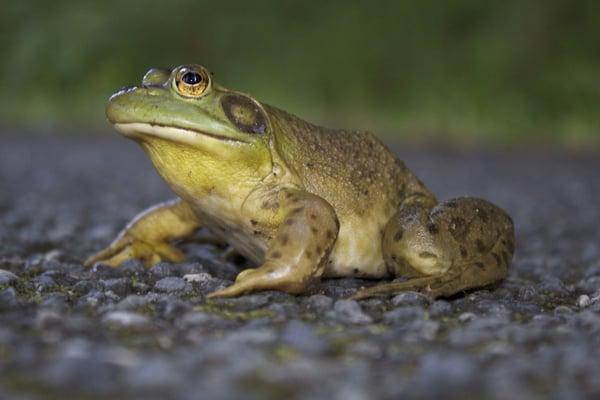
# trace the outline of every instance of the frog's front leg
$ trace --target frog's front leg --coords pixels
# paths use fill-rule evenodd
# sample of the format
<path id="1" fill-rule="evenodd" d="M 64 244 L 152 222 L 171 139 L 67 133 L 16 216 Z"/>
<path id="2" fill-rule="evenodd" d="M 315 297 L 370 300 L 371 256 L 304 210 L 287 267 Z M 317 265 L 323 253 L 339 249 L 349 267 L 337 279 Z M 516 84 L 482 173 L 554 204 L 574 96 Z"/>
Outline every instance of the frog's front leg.
<path id="1" fill-rule="evenodd" d="M 279 200 L 284 216 L 266 253 L 263 265 L 255 269 L 248 269 L 239 273 L 234 284 L 222 290 L 211 293 L 208 297 L 223 297 L 236 296 L 246 293 L 259 290 L 278 290 L 294 294 L 304 292 L 314 282 L 322 276 L 330 252 L 337 237 L 339 229 L 339 223 L 335 212 L 331 205 L 318 196 L 303 191 L 292 189 L 284 189 L 279 192 Z"/>
<path id="2" fill-rule="evenodd" d="M 185 258 L 183 253 L 171 245 L 171 241 L 184 238 L 191 235 L 200 227 L 200 223 L 189 204 L 180 199 L 176 199 L 156 205 L 140 213 L 125 227 L 108 247 L 87 259 L 83 265 L 89 266 L 100 263 L 116 267 L 126 260 L 134 258 L 140 259 L 147 267 L 162 261 L 180 262 Z"/>
<path id="3" fill-rule="evenodd" d="M 447 297 L 467 289 L 485 286 L 503 279 L 507 274 L 514 250 L 514 230 L 512 220 L 503 210 L 484 200 L 465 197 L 448 201 L 433 207 L 417 204 L 408 204 L 402 207 L 388 223 L 384 232 L 383 243 L 383 253 L 389 271 L 395 276 L 411 278 L 406 281 L 381 284 L 358 292 L 352 297 L 356 299 L 380 295 L 388 295 L 407 290 L 423 291 L 433 297 Z"/>

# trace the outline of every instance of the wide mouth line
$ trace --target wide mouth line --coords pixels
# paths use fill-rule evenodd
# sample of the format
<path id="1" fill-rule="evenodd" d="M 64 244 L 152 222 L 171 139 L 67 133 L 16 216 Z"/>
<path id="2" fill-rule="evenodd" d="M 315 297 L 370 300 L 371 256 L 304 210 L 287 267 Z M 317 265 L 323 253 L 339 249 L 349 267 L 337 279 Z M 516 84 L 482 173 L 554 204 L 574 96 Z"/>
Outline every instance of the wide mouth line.
<path id="1" fill-rule="evenodd" d="M 182 127 L 174 125 L 168 125 L 157 123 L 145 123 L 131 122 L 129 123 L 117 123 L 117 125 L 131 125 L 129 124 L 145 125 L 154 128 L 175 129 L 181 131 L 189 132 L 208 137 L 221 141 L 226 142 L 249 143 L 241 139 L 227 137 L 212 133 L 197 129 L 186 127 Z M 154 132 L 145 132 L 153 135 L 154 135 Z"/>

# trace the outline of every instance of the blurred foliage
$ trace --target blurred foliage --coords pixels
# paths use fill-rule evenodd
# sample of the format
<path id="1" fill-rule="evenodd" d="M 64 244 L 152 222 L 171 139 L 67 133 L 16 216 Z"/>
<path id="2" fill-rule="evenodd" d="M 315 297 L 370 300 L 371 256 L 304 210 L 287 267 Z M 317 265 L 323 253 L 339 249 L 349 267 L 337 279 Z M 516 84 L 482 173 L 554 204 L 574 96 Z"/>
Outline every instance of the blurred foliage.
<path id="1" fill-rule="evenodd" d="M 554 0 L 288 1 L 211 1 L 189 0 L 154 1 L 92 0 L 10 0 L 3 2 L 0 12 L 0 122 L 5 125 L 50 126 L 73 124 L 90 127 L 103 121 L 103 102 L 117 87 L 138 83 L 147 68 L 195 62 L 211 68 L 222 85 L 252 93 L 256 98 L 318 122 L 410 135 L 431 135 L 469 140 L 555 142 L 584 145 L 600 137 L 600 1 Z"/>

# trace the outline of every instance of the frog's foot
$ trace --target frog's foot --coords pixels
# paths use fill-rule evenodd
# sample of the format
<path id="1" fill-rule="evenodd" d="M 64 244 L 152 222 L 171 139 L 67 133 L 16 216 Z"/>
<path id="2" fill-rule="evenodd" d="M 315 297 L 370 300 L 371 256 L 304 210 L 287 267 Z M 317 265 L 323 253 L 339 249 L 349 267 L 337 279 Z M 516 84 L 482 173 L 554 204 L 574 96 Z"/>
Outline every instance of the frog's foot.
<path id="1" fill-rule="evenodd" d="M 354 298 L 362 298 L 378 295 L 389 295 L 406 290 L 414 290 L 421 291 L 433 297 L 447 297 L 468 289 L 486 286 L 502 279 L 507 275 L 514 249 L 514 231 L 512 221 L 505 212 L 487 201 L 471 198 L 459 198 L 438 205 L 432 209 L 417 205 L 402 207 L 386 226 L 383 242 L 383 253 L 389 271 L 392 275 L 414 278 L 403 282 L 393 282 L 375 286 L 356 293 Z"/>
<path id="2" fill-rule="evenodd" d="M 450 285 L 453 280 L 451 278 L 448 282 L 444 282 L 445 277 L 441 276 L 433 276 L 429 277 L 423 277 L 410 279 L 406 281 L 378 284 L 371 287 L 359 290 L 348 298 L 355 300 L 379 296 L 393 295 L 403 291 L 415 291 L 422 292 L 433 298 L 440 296 L 440 289 L 446 285 Z"/>
<path id="3" fill-rule="evenodd" d="M 293 294 L 304 293 L 314 280 L 301 271 L 295 271 L 291 268 L 278 268 L 272 265 L 266 264 L 258 268 L 247 269 L 239 273 L 234 284 L 226 288 L 209 294 L 207 298 L 222 297 L 233 297 L 256 291 L 265 290 L 278 290 Z"/>
<path id="4" fill-rule="evenodd" d="M 449 297 L 459 292 L 472 288 L 484 286 L 495 282 L 504 278 L 507 274 L 497 269 L 495 274 L 482 277 L 481 272 L 481 266 L 472 264 L 453 268 L 459 273 L 450 272 L 446 274 L 414 278 L 399 282 L 391 282 L 380 284 L 367 288 L 359 290 L 349 298 L 355 300 L 379 296 L 389 296 L 397 294 L 404 291 L 414 291 L 423 293 L 432 299 L 440 297 Z"/>
<path id="5" fill-rule="evenodd" d="M 87 268 L 99 263 L 115 267 L 117 267 L 125 261 L 131 259 L 139 259 L 147 268 L 161 261 L 180 262 L 185 259 L 184 253 L 167 243 L 150 243 L 128 237 L 118 239 L 105 249 L 90 257 L 83 263 Z"/>

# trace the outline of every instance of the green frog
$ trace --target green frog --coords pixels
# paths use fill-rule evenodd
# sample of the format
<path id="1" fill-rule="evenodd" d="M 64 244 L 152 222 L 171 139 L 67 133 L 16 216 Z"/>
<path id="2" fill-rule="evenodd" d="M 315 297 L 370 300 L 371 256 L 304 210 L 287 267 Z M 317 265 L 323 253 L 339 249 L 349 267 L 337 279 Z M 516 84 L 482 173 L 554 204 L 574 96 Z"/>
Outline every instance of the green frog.
<path id="1" fill-rule="evenodd" d="M 376 279 L 401 278 L 358 290 L 353 298 L 393 294 L 407 290 L 421 291 L 432 297 L 446 297 L 468 289 L 485 286 L 502 280 L 507 274 L 514 250 L 514 230 L 512 220 L 502 209 L 484 200 L 466 197 L 440 202 L 406 166 L 370 132 L 327 128 L 315 125 L 243 93 L 220 86 L 204 66 L 190 64 L 171 69 L 151 69 L 145 74 L 140 85 L 121 89 L 109 99 L 106 110 L 108 119 L 122 135 L 139 143 L 161 176 L 177 195 L 177 199 L 156 205 L 136 216 L 108 247 L 88 259 L 86 265 L 101 263 L 116 267 L 127 259 L 138 258 L 148 267 L 160 261 L 181 262 L 186 256 L 172 244 L 192 235 L 203 226 L 257 266 L 240 272 L 232 285 L 208 295 L 214 297 L 236 296 L 262 290 L 277 290 L 295 294 L 305 293 L 323 277 L 352 277 Z"/>

